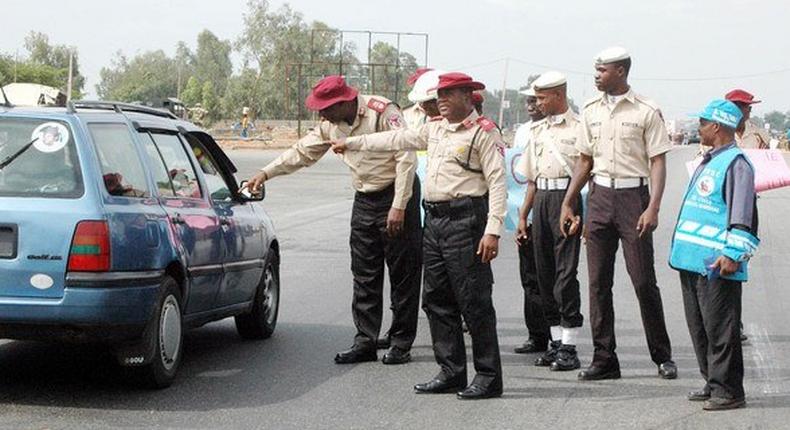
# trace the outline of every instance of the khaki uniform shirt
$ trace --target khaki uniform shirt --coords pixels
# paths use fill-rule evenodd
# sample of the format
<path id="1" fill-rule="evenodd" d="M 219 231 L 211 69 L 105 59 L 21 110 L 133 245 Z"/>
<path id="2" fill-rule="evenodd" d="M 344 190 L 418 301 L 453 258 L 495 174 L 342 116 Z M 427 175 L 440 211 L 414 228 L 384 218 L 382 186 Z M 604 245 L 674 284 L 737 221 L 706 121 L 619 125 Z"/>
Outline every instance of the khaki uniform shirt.
<path id="1" fill-rule="evenodd" d="M 426 113 L 419 104 L 420 103 L 416 103 L 411 106 L 403 110 L 403 116 L 407 127 L 411 129 L 416 129 L 424 124 L 429 121 Z"/>
<path id="2" fill-rule="evenodd" d="M 384 97 L 358 95 L 358 113 L 353 124 L 349 125 L 344 122 L 335 125 L 324 119 L 298 142 L 262 169 L 268 178 L 291 173 L 303 167 L 307 167 L 318 161 L 331 147 L 330 141 L 343 138 L 403 128 L 404 122 L 398 107 Z M 379 191 L 394 183 L 395 191 L 392 208 L 405 209 L 412 194 L 412 188 L 417 165 L 415 153 L 406 151 L 386 153 L 378 152 L 347 152 L 339 156 L 351 170 L 353 187 L 356 191 L 367 192 Z M 384 111 L 379 113 L 371 105 Z"/>
<path id="3" fill-rule="evenodd" d="M 522 159 L 525 179 L 535 182 L 538 177 L 553 179 L 573 176 L 567 172 L 572 170 L 579 157 L 579 152 L 576 145 L 581 132 L 581 125 L 578 118 L 570 108 L 565 113 L 544 118 L 533 129 L 533 138 L 523 154 Z M 562 159 L 564 163 L 559 161 L 558 158 Z M 558 151 L 559 157 L 554 153 Z"/>
<path id="4" fill-rule="evenodd" d="M 350 138 L 346 141 L 350 150 L 371 151 L 416 150 L 428 149 L 424 197 L 426 201 L 435 202 L 448 201 L 465 197 L 489 195 L 489 210 L 485 233 L 501 236 L 506 209 L 507 195 L 505 177 L 504 146 L 500 132 L 490 120 L 485 119 L 479 120 L 479 116 L 474 110 L 463 122 L 452 124 L 445 119 L 430 122 L 417 129 L 409 129 Z M 469 168 L 477 170 L 477 172 L 466 169 L 461 165 L 466 162 L 475 133 L 477 133 L 469 160 Z"/>
<path id="5" fill-rule="evenodd" d="M 594 163 L 592 174 L 616 178 L 629 178 L 650 177 L 650 158 L 666 153 L 672 148 L 659 108 L 653 101 L 642 96 L 630 89 L 626 94 L 616 97 L 614 103 L 610 96 L 603 94 L 587 102 L 584 107 L 582 115 L 582 138 L 577 139 L 577 148 L 583 154 L 593 157 Z"/>
<path id="6" fill-rule="evenodd" d="M 765 131 L 759 127 L 750 120 L 747 120 L 745 124 L 744 132 L 740 137 L 736 131 L 735 136 L 736 143 L 739 147 L 745 149 L 760 149 L 761 147 L 768 148 L 769 146 L 770 139 Z"/>
<path id="7" fill-rule="evenodd" d="M 522 153 L 519 157 L 514 169 L 514 171 L 523 177 L 526 177 L 527 173 L 527 161 L 524 156 L 524 151 L 531 145 L 537 126 L 544 120 L 542 119 L 537 121 L 533 121 L 519 126 L 515 133 L 513 141 L 513 148 L 521 149 Z"/>

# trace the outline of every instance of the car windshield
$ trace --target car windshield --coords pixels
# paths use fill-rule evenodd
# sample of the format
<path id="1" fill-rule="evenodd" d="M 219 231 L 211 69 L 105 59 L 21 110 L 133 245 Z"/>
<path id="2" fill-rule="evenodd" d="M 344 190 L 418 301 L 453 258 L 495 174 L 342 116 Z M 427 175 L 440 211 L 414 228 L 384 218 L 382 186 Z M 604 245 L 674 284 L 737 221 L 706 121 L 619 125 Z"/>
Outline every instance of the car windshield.
<path id="1" fill-rule="evenodd" d="M 82 195 L 83 187 L 78 158 L 72 132 L 69 126 L 64 122 L 40 119 L 0 118 L 0 174 L 0 196 L 11 197 L 34 197 L 75 198 Z"/>

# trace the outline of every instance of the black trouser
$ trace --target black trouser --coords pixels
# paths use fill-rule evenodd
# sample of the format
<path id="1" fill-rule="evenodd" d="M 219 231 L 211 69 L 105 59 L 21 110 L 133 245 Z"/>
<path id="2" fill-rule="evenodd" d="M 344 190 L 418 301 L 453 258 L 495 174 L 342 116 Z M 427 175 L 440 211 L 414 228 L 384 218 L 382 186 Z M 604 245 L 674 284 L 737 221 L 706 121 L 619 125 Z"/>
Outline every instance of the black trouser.
<path id="1" fill-rule="evenodd" d="M 577 271 L 581 247 L 581 233 L 566 238 L 561 233 L 559 223 L 561 208 L 565 194 L 565 190 L 538 190 L 535 196 L 535 202 L 533 210 L 533 226 L 532 230 L 536 257 L 537 278 L 544 307 L 544 314 L 549 326 L 560 326 L 568 328 L 581 327 L 583 322 L 581 311 L 580 288 L 577 276 Z M 574 212 L 581 215 L 581 201 L 579 196 L 573 203 Z"/>
<path id="2" fill-rule="evenodd" d="M 743 380 L 744 373 L 742 349 L 739 326 L 741 315 L 742 283 L 719 278 L 712 281 L 701 275 L 686 271 L 680 271 L 680 276 L 686 320 L 701 373 L 711 391 L 713 397 L 733 399 L 744 397 Z"/>
<path id="3" fill-rule="evenodd" d="M 466 353 L 462 328 L 462 316 L 468 327 L 471 338 L 474 367 L 477 373 L 475 382 L 485 385 L 502 383 L 501 362 L 496 327 L 496 316 L 492 300 L 493 275 L 489 263 L 482 263 L 476 252 L 486 226 L 488 207 L 486 197 L 468 197 L 436 204 L 425 202 L 426 213 L 423 248 L 425 265 L 425 279 L 423 291 L 423 308 L 429 320 L 435 358 L 446 378 L 460 377 L 466 380 Z"/>
<path id="4" fill-rule="evenodd" d="M 354 283 L 352 313 L 357 332 L 354 347 L 365 350 L 376 350 L 376 341 L 382 324 L 384 267 L 385 261 L 389 271 L 393 320 L 390 332 L 392 345 L 405 350 L 410 349 L 416 335 L 422 260 L 421 246 L 420 195 L 420 183 L 415 176 L 412 196 L 407 205 L 403 230 L 399 236 L 390 239 L 386 231 L 386 223 L 394 194 L 394 184 L 380 191 L 367 193 L 356 192 L 352 211 L 350 244 L 351 252 L 351 267 Z"/>
<path id="5" fill-rule="evenodd" d="M 525 324 L 528 330 L 528 336 L 540 344 L 546 344 L 550 338 L 549 326 L 545 317 L 539 288 L 538 286 L 533 243 L 531 239 L 522 242 L 518 247 L 520 278 L 521 284 L 524 291 L 524 304 L 523 308 Z M 528 229 L 528 234 L 531 238 L 531 225 Z"/>
<path id="6" fill-rule="evenodd" d="M 622 242 L 626 268 L 636 293 L 651 358 L 657 365 L 671 359 L 671 347 L 665 324 L 662 301 L 655 274 L 652 233 L 646 233 L 640 238 L 636 227 L 639 218 L 648 205 L 650 197 L 647 186 L 625 189 L 612 189 L 592 183 L 588 196 L 587 237 L 586 241 L 589 279 L 590 321 L 594 347 L 594 354 L 592 365 L 602 367 L 618 367 L 619 363 L 615 352 L 616 344 L 614 329 L 613 287 L 615 258 L 619 243 Z"/>

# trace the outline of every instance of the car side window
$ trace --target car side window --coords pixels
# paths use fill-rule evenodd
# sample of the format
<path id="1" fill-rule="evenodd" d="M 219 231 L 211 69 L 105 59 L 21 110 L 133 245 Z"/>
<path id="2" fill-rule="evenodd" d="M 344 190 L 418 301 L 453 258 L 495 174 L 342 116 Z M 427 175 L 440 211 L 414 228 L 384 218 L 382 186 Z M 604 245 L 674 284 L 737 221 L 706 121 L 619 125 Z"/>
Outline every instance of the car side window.
<path id="1" fill-rule="evenodd" d="M 193 137 L 187 137 L 187 140 L 204 174 L 209 194 L 214 201 L 230 201 L 233 196 L 217 164 L 211 156 L 205 149 L 202 144 Z"/>
<path id="2" fill-rule="evenodd" d="M 151 171 L 158 189 L 158 195 L 165 197 L 175 197 L 176 195 L 172 182 L 169 176 L 167 168 L 160 152 L 149 133 L 145 131 L 138 133 L 144 148 Z"/>
<path id="3" fill-rule="evenodd" d="M 178 135 L 174 134 L 152 133 L 151 135 L 165 164 L 168 176 L 172 184 L 176 197 L 182 197 L 201 198 L 202 195 L 197 175 L 185 149 Z"/>
<path id="4" fill-rule="evenodd" d="M 141 198 L 150 197 L 144 170 L 127 124 L 115 123 L 93 123 L 88 125 L 89 130 L 96 149 L 106 190 L 113 196 L 136 197 Z"/>

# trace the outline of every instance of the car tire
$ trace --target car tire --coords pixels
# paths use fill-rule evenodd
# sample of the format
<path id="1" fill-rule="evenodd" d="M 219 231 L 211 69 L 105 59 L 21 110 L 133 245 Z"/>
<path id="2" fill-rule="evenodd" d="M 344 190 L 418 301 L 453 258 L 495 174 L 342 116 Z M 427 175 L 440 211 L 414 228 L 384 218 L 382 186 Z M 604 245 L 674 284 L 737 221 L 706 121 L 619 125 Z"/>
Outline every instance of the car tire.
<path id="1" fill-rule="evenodd" d="M 183 333 L 182 304 L 181 295 L 177 283 L 173 278 L 166 276 L 161 285 L 161 293 L 154 317 L 155 321 L 146 341 L 153 345 L 154 353 L 150 363 L 135 369 L 144 384 L 151 388 L 159 389 L 168 387 L 173 383 L 180 365 L 183 353 Z"/>
<path id="2" fill-rule="evenodd" d="M 271 255 L 266 264 L 257 288 L 250 312 L 234 317 L 238 334 L 244 339 L 256 340 L 270 338 L 274 331 L 278 319 L 280 291 L 279 264 L 279 257 L 271 250 Z"/>

